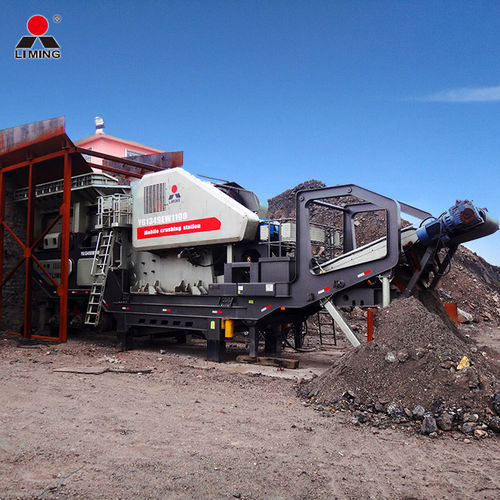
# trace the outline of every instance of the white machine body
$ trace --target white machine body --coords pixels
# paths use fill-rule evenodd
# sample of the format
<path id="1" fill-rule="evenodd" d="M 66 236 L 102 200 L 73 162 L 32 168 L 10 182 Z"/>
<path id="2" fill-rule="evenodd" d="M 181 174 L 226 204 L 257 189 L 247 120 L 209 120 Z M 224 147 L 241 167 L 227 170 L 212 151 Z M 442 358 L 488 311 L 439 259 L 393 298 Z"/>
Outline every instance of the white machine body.
<path id="1" fill-rule="evenodd" d="M 133 200 L 132 224 L 133 234 L 133 247 L 137 250 L 154 250 L 238 242 L 255 238 L 260 218 L 254 213 L 221 191 L 210 182 L 200 180 L 181 168 L 174 168 L 146 175 L 132 186 Z"/>

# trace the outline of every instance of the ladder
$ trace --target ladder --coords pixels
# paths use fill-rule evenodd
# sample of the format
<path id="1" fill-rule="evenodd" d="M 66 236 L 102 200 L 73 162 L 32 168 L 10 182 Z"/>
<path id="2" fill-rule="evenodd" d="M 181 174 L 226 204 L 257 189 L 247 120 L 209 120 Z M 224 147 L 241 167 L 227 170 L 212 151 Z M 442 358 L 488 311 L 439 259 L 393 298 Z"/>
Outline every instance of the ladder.
<path id="1" fill-rule="evenodd" d="M 102 304 L 102 300 L 104 293 L 108 272 L 112 262 L 112 252 L 114 241 L 114 235 L 113 230 L 108 228 L 100 232 L 98 238 L 91 271 L 92 279 L 92 284 L 85 320 L 86 325 L 98 326 Z"/>
<path id="2" fill-rule="evenodd" d="M 323 309 L 317 312 L 318 331 L 320 340 L 320 345 L 332 345 L 324 340 L 324 337 L 329 336 L 333 336 L 333 344 L 335 347 L 337 344 L 336 331 L 335 322 L 332 316 L 325 310 Z M 330 328 L 332 333 L 330 333 L 322 329 L 327 326 L 329 330 Z"/>

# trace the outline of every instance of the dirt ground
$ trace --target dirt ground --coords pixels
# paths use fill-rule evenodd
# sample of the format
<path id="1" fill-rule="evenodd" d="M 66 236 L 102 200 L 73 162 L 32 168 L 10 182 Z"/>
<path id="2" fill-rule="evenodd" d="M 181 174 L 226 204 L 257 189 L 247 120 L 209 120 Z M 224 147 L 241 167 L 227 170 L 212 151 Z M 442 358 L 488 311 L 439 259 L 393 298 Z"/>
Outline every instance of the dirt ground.
<path id="1" fill-rule="evenodd" d="M 319 412 L 296 396 L 297 377 L 307 378 L 326 369 L 330 362 L 340 356 L 347 347 L 332 348 L 301 356 L 301 370 L 286 370 L 228 362 L 220 365 L 204 361 L 203 345 L 180 346 L 145 342 L 135 351 L 119 352 L 112 337 L 79 336 L 64 344 L 20 347 L 14 337 L 0 337 L 0 498 L 295 498 L 394 498 L 399 499 L 460 498 L 498 498 L 500 494 L 500 468 L 499 437 L 464 443 L 464 434 L 452 433 L 433 439 L 396 428 L 381 430 L 351 423 L 351 416 L 343 412 Z M 53 372 L 60 367 L 85 367 L 152 369 L 151 373 L 105 373 L 98 375 Z M 498 348 L 499 329 L 476 330 L 470 332 L 480 343 Z"/>

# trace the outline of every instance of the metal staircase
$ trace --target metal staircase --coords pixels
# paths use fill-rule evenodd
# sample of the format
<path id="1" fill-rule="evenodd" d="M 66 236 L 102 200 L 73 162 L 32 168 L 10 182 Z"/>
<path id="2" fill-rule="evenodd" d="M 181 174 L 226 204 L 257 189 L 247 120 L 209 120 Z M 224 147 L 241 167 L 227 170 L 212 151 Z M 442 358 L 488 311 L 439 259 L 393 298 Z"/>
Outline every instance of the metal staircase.
<path id="1" fill-rule="evenodd" d="M 98 238 L 91 271 L 92 279 L 92 284 L 85 320 L 85 324 L 94 326 L 98 326 L 102 304 L 102 300 L 105 288 L 107 276 L 112 263 L 112 253 L 114 242 L 114 233 L 112 229 L 108 228 L 100 232 Z"/>

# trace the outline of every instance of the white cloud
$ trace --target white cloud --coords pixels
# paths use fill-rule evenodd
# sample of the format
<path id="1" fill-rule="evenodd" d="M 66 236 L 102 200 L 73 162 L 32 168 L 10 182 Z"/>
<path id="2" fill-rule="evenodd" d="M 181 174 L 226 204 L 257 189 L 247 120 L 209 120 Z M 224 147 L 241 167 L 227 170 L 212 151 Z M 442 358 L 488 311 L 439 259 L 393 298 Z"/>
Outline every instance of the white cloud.
<path id="1" fill-rule="evenodd" d="M 418 100 L 429 102 L 443 102 L 458 103 L 481 102 L 500 102 L 500 85 L 496 86 L 488 87 L 459 88 L 446 90 L 435 93 L 424 97 Z"/>

